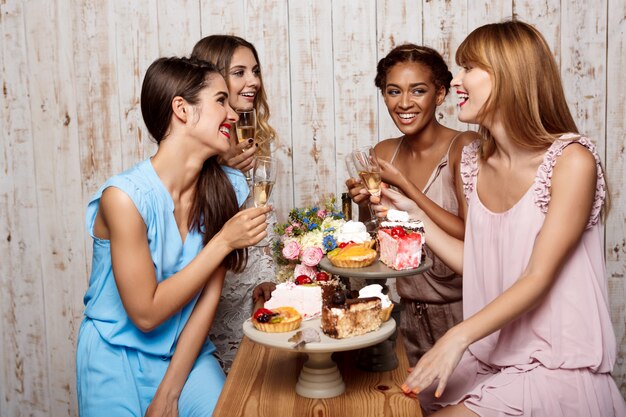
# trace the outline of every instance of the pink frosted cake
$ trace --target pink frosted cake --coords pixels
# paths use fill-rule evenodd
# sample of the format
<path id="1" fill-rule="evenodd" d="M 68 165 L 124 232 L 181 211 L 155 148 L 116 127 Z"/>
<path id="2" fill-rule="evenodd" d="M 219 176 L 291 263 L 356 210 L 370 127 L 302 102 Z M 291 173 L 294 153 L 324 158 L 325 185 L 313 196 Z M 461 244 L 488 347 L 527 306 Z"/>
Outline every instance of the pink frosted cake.
<path id="1" fill-rule="evenodd" d="M 388 220 L 381 222 L 377 235 L 379 244 L 380 254 L 380 260 L 386 265 L 395 270 L 414 269 L 420 265 L 422 257 L 422 246 L 424 243 L 424 231 L 422 222 L 409 220 L 408 213 L 395 210 L 389 210 L 388 216 Z"/>
<path id="2" fill-rule="evenodd" d="M 305 320 L 317 317 L 321 314 L 322 296 L 322 290 L 319 284 L 311 284 L 297 285 L 292 282 L 285 282 L 277 285 L 276 289 L 271 294 L 271 298 L 264 303 L 264 307 L 271 310 L 283 306 L 291 306 L 297 310 Z"/>

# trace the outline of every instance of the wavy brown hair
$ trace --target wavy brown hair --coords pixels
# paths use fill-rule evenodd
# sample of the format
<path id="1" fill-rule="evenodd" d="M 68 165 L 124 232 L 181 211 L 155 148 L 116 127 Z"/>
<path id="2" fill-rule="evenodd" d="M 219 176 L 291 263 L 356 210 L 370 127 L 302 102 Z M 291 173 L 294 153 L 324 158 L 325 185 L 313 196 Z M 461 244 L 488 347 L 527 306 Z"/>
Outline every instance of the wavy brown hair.
<path id="1" fill-rule="evenodd" d="M 261 71 L 261 65 L 257 52 L 253 44 L 240 37 L 232 35 L 211 35 L 204 38 L 197 42 L 192 51 L 192 57 L 203 60 L 214 64 L 225 79 L 229 87 L 229 73 L 232 58 L 237 48 L 242 47 L 248 48 L 252 53 Z M 256 111 L 258 127 L 255 137 L 259 146 L 259 155 L 269 155 L 271 142 L 276 139 L 276 132 L 273 127 L 269 124 L 270 112 L 262 76 L 262 70 L 259 74 L 260 85 L 254 103 L 254 107 Z"/>
<path id="2" fill-rule="evenodd" d="M 141 93 L 141 111 L 147 129 L 158 145 L 168 136 L 173 113 L 172 102 L 175 97 L 183 97 L 191 106 L 199 105 L 199 93 L 209 85 L 212 79 L 221 76 L 214 65 L 200 60 L 173 57 L 171 58 L 159 58 L 150 65 L 144 78 Z M 217 162 L 217 156 L 212 156 L 204 162 L 196 186 L 188 224 L 190 230 L 198 230 L 203 236 L 203 244 L 207 244 L 231 217 L 237 213 L 239 209 L 235 192 L 227 176 Z M 233 250 L 224 260 L 223 264 L 227 269 L 239 272 L 245 268 L 248 252 L 244 249 Z"/>

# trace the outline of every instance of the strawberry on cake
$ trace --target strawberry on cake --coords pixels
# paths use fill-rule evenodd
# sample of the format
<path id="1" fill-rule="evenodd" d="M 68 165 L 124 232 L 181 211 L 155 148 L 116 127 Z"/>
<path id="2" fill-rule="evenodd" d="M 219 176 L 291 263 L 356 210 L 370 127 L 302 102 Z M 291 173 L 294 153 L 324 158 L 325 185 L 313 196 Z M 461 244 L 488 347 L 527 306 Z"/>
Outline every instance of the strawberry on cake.
<path id="1" fill-rule="evenodd" d="M 419 267 L 422 257 L 422 247 L 425 241 L 423 223 L 419 221 L 410 220 L 407 212 L 392 209 L 388 212 L 386 221 L 382 221 L 377 234 L 380 252 L 380 260 L 386 265 L 395 270 L 413 269 Z"/>

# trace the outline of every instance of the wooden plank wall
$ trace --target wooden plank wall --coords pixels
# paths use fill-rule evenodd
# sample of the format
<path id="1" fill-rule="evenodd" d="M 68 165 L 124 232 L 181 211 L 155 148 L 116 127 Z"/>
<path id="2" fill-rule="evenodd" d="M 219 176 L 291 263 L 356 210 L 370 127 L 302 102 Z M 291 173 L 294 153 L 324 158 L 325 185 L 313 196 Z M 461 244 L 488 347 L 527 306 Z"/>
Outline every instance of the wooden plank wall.
<path id="1" fill-rule="evenodd" d="M 140 84 L 147 66 L 160 55 L 187 55 L 198 38 L 215 33 L 237 34 L 248 39 L 258 47 L 279 144 L 276 150 L 283 171 L 274 199 L 279 219 L 283 219 L 291 206 L 312 203 L 319 194 L 342 192 L 346 174 L 343 158 L 354 146 L 368 144 L 398 134 L 373 84 L 376 63 L 390 48 L 407 40 L 439 48 L 455 72 L 454 51 L 469 31 L 478 26 L 515 15 L 538 26 L 548 40 L 560 65 L 568 99 L 580 129 L 596 141 L 610 182 L 613 207 L 606 222 L 605 239 L 613 323 L 620 347 L 614 374 L 622 393 L 626 394 L 625 272 L 626 268 L 625 122 L 626 98 L 623 70 L 626 66 L 624 0 L 597 0 L 591 8 L 582 0 L 480 0 L 476 1 L 450 0 L 181 0 L 105 1 L 83 0 L 0 0 L 0 53 L 2 88 L 0 170 L 0 416 L 76 416 L 74 349 L 82 314 L 82 297 L 87 286 L 91 251 L 83 220 L 87 199 L 106 178 L 151 155 L 155 149 L 142 123 L 139 105 Z M 449 97 L 438 115 L 446 125 L 464 129 L 455 116 L 455 97 Z"/>

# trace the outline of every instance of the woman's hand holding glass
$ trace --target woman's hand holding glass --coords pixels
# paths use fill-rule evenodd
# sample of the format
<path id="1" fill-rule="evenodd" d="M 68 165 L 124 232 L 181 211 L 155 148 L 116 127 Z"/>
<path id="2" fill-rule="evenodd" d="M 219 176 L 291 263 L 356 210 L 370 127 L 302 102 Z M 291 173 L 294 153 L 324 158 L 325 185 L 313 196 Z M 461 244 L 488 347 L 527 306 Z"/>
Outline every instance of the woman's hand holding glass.
<path id="1" fill-rule="evenodd" d="M 379 196 L 381 187 L 381 173 L 377 158 L 373 147 L 369 146 L 358 148 L 352 152 L 352 159 L 357 172 L 365 187 L 372 196 Z"/>
<path id="2" fill-rule="evenodd" d="M 229 151 L 220 156 L 220 164 L 225 165 L 245 173 L 249 171 L 253 168 L 256 149 L 254 145 L 254 140 L 251 138 L 246 141 L 231 145 Z"/>
<path id="3" fill-rule="evenodd" d="M 225 223 L 219 233 L 231 250 L 244 248 L 257 244 L 267 236 L 267 213 L 271 212 L 271 207 L 254 207 L 246 209 L 240 211 Z"/>

